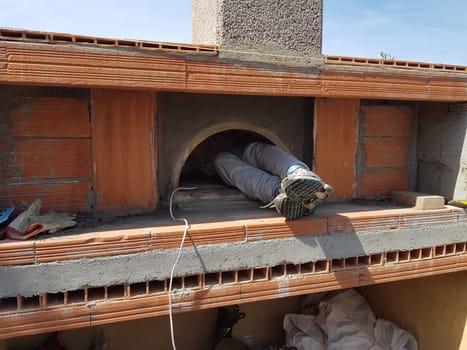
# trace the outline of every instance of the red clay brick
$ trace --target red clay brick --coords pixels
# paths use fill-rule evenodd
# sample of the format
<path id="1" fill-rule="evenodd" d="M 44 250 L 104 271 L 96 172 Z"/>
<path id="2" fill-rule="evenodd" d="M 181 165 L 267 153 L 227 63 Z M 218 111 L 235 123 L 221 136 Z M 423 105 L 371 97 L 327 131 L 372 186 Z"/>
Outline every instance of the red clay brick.
<path id="1" fill-rule="evenodd" d="M 92 133 L 93 147 L 94 181 L 94 188 L 98 195 L 97 210 L 110 210 L 119 215 L 131 214 L 137 212 L 154 210 L 157 204 L 157 190 L 155 174 L 156 165 L 156 151 L 153 138 L 155 126 L 155 95 L 149 92 L 102 90 L 93 91 L 92 105 L 94 117 Z"/>
<path id="2" fill-rule="evenodd" d="M 366 158 L 365 167 L 407 167 L 409 147 L 410 147 L 410 138 L 374 138 L 368 139 L 368 138 L 363 141 Z"/>
<path id="3" fill-rule="evenodd" d="M 412 110 L 410 107 L 398 106 L 385 106 L 367 105 L 362 107 L 362 111 L 365 117 L 364 122 L 366 126 L 364 134 L 370 136 L 411 136 L 411 128 Z"/>
<path id="4" fill-rule="evenodd" d="M 353 198 L 355 194 L 354 189 L 356 180 L 355 167 L 355 157 L 357 146 L 356 124 L 360 100 L 356 99 L 329 99 L 317 98 L 315 104 L 315 132 L 316 136 L 315 153 L 315 171 L 328 183 L 334 187 L 333 197 L 345 199 Z"/>
<path id="5" fill-rule="evenodd" d="M 362 172 L 359 192 L 361 197 L 389 197 L 391 192 L 396 191 L 408 191 L 408 174 L 406 169 L 397 170 L 389 169 L 387 170 L 366 172 Z"/>
<path id="6" fill-rule="evenodd" d="M 15 153 L 16 157 L 14 167 L 16 169 L 21 169 L 21 174 L 14 174 L 19 175 L 23 178 L 78 178 L 83 177 L 87 178 L 91 176 L 90 170 L 91 166 L 90 159 L 90 139 L 79 140 L 75 139 L 67 140 L 34 139 L 32 140 L 17 140 Z"/>
<path id="7" fill-rule="evenodd" d="M 23 202 L 30 204 L 35 199 L 39 197 L 43 199 L 41 212 L 54 211 L 63 211 L 67 212 L 84 211 L 89 209 L 88 205 L 86 201 L 86 197 L 90 189 L 90 184 L 86 182 L 75 182 L 71 183 L 53 183 L 31 184 L 12 184 L 3 186 L 2 193 L 0 197 L 0 205 L 5 208 L 9 203 L 13 204 L 18 208 L 22 207 Z"/>
<path id="8" fill-rule="evenodd" d="M 60 98 L 25 98 L 20 106 L 13 110 L 11 115 L 13 126 L 13 136 L 19 137 L 89 137 L 90 133 L 89 110 L 88 101 L 84 100 Z"/>
<path id="9" fill-rule="evenodd" d="M 360 232 L 378 229 L 389 229 L 398 228 L 400 224 L 400 211 L 394 210 L 388 210 L 386 211 L 382 210 L 380 211 L 369 211 L 359 212 L 339 213 L 327 215 L 326 216 L 328 220 L 328 230 L 330 234 L 333 233 Z"/>

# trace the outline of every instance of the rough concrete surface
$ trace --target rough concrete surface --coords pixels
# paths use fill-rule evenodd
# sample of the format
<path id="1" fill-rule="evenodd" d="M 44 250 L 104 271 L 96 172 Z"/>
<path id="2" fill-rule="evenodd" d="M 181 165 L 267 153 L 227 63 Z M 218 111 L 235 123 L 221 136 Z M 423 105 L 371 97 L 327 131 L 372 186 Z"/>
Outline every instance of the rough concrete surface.
<path id="1" fill-rule="evenodd" d="M 419 162 L 417 190 L 423 192 L 441 195 L 447 200 L 455 199 L 467 200 L 467 105 L 451 105 L 450 109 L 447 115 L 443 117 L 432 117 L 420 115 L 419 120 L 418 151 Z"/>
<path id="2" fill-rule="evenodd" d="M 286 263 L 298 264 L 313 261 L 361 256 L 399 250 L 408 250 L 467 241 L 467 222 L 451 225 L 424 227 L 361 233 L 348 233 L 246 242 L 241 242 L 183 248 L 175 273 L 176 276 L 184 276 L 257 267 L 274 266 Z M 108 257 L 18 266 L 0 266 L 0 297 L 12 297 L 17 295 L 30 296 L 48 292 L 52 293 L 75 290 L 87 287 L 98 287 L 128 283 L 136 283 L 154 279 L 161 280 L 169 278 L 171 269 L 176 257 L 178 249 L 169 249 L 149 252 Z"/>
<path id="3" fill-rule="evenodd" d="M 218 26 L 220 1 L 216 0 L 192 0 L 192 42 L 195 43 L 217 45 L 216 32 Z"/>
<path id="4" fill-rule="evenodd" d="M 407 191 L 395 191 L 391 193 L 391 200 L 395 203 L 402 205 L 414 206 L 418 209 L 426 210 L 431 209 L 440 209 L 444 208 L 445 200 L 442 196 L 426 194 L 417 192 Z"/>
<path id="5" fill-rule="evenodd" d="M 275 1 L 259 0 L 193 0 L 193 40 L 219 45 L 220 55 L 226 57 L 240 57 L 245 56 L 254 61 L 301 61 L 309 57 L 321 57 L 322 35 L 322 0 L 297 0 L 293 1 L 283 0 Z M 215 31 L 210 27 L 216 25 Z"/>

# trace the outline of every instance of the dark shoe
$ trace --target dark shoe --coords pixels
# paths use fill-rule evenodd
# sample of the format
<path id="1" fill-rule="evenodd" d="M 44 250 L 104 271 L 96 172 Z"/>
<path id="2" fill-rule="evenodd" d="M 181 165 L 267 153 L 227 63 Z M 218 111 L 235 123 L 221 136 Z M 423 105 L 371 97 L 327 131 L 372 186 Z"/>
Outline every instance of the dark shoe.
<path id="1" fill-rule="evenodd" d="M 308 209 L 308 215 L 312 214 L 317 206 L 318 206 L 322 205 L 327 198 L 331 195 L 333 191 L 333 187 L 327 184 L 324 184 L 324 187 L 322 192 L 317 192 L 307 201 L 303 201 L 303 205 Z"/>
<path id="2" fill-rule="evenodd" d="M 307 212 L 307 208 L 302 205 L 302 201 L 291 200 L 285 193 L 281 192 L 279 195 L 274 198 L 272 206 L 283 216 L 288 220 L 294 220 L 299 218 L 303 216 Z"/>
<path id="3" fill-rule="evenodd" d="M 223 307 L 219 308 L 217 322 L 215 340 L 215 344 L 217 344 L 224 338 L 230 338 L 232 335 L 232 330 L 234 325 L 241 319 L 245 318 L 246 314 L 239 311 L 238 305 L 234 305 L 229 307 Z"/>
<path id="4" fill-rule="evenodd" d="M 283 190 L 286 194 L 288 198 L 292 200 L 309 202 L 310 200 L 314 198 L 315 193 L 324 191 L 324 186 L 325 184 L 317 175 L 310 171 L 303 168 L 299 168 L 290 174 L 282 180 L 281 185 Z"/>

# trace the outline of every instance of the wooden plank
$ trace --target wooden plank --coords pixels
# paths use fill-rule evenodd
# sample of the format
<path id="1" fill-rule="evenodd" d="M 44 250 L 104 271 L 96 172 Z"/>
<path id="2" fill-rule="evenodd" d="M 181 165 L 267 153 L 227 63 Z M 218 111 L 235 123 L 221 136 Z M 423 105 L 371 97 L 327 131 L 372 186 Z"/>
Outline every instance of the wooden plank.
<path id="1" fill-rule="evenodd" d="M 355 170 L 355 157 L 357 150 L 357 134 L 356 130 L 358 110 L 361 101 L 357 99 L 341 99 L 317 98 L 315 101 L 315 156 L 314 170 L 328 183 L 333 186 L 335 191 L 332 196 L 335 198 L 348 199 L 354 197 L 356 177 Z"/>
<path id="2" fill-rule="evenodd" d="M 92 124 L 94 189 L 98 194 L 97 210 L 108 210 L 118 215 L 122 215 L 154 210 L 157 204 L 157 192 L 155 172 L 156 167 L 155 132 L 155 95 L 149 92 L 106 90 L 93 90 L 92 97 L 93 125 Z"/>
<path id="3" fill-rule="evenodd" d="M 88 101 L 84 100 L 67 98 L 23 98 L 20 104 L 11 112 L 12 126 L 12 133 L 14 137 L 90 137 L 90 130 Z"/>

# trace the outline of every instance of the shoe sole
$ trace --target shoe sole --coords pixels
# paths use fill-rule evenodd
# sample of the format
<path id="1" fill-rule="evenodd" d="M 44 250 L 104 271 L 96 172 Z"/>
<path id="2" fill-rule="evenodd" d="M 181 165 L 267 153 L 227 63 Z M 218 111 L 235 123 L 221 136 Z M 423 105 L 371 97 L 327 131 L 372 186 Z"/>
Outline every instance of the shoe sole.
<path id="1" fill-rule="evenodd" d="M 288 220 L 295 220 L 305 215 L 307 209 L 303 206 L 301 201 L 296 201 L 284 196 L 280 202 L 275 204 L 276 210 L 283 216 Z"/>
<path id="2" fill-rule="evenodd" d="M 325 184 L 321 181 L 315 178 L 304 176 L 302 177 L 284 178 L 281 184 L 283 190 L 290 199 L 300 201 L 307 201 L 313 198 L 316 192 L 322 192 Z"/>
<path id="3" fill-rule="evenodd" d="M 313 199 L 312 199 L 307 203 L 309 203 L 315 207 L 317 207 L 323 205 L 326 199 L 331 195 L 334 190 L 333 187 L 327 184 L 324 184 L 322 192 L 317 192 L 313 195 Z M 308 207 L 306 203 L 308 202 L 304 201 L 305 208 L 306 207 Z"/>

